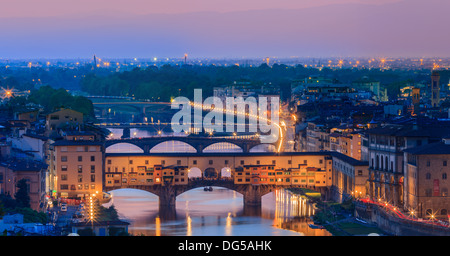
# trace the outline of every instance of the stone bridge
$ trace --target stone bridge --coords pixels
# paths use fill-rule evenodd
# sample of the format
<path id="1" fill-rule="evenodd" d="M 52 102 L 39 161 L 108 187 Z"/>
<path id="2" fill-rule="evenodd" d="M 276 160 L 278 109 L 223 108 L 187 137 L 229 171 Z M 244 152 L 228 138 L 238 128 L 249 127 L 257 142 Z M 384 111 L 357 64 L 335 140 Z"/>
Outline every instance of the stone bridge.
<path id="1" fill-rule="evenodd" d="M 121 143 L 125 143 L 132 144 L 142 149 L 144 154 L 150 153 L 150 150 L 159 144 L 170 141 L 176 141 L 185 143 L 191 146 L 195 149 L 197 153 L 202 153 L 205 148 L 211 145 L 219 143 L 229 143 L 237 146 L 242 149 L 243 153 L 248 153 L 254 147 L 262 144 L 259 138 L 247 139 L 242 139 L 230 137 L 226 138 L 206 137 L 177 136 L 176 136 L 160 136 L 162 137 L 138 138 L 125 139 L 115 140 L 105 140 L 105 149 L 113 145 Z M 278 142 L 270 143 L 276 147 Z"/>
<path id="2" fill-rule="evenodd" d="M 130 185 L 115 187 L 106 187 L 105 192 L 111 191 L 113 190 L 127 188 L 143 190 L 159 196 L 159 204 L 160 208 L 175 208 L 177 196 L 192 189 L 212 186 L 226 188 L 237 192 L 243 195 L 244 206 L 261 207 L 262 197 L 263 196 L 278 189 L 297 187 L 301 187 L 303 186 L 281 185 L 263 185 L 241 184 L 236 184 L 230 179 L 190 179 L 187 185 Z M 309 187 L 307 188 L 315 190 L 321 193 L 326 199 L 328 192 L 326 188 L 320 188 L 316 189 Z"/>

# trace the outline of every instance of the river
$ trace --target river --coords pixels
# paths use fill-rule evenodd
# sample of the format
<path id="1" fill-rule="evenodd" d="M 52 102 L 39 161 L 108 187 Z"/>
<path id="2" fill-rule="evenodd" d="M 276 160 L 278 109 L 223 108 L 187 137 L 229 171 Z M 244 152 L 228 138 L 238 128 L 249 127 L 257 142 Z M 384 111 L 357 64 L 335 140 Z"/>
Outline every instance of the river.
<path id="1" fill-rule="evenodd" d="M 295 195 L 285 190 L 279 190 L 263 196 L 260 212 L 255 213 L 244 208 L 242 195 L 234 191 L 218 187 L 213 187 L 213 191 L 205 191 L 201 188 L 186 192 L 177 197 L 176 212 L 167 216 L 161 216 L 158 205 L 158 197 L 148 192 L 130 189 L 123 189 L 112 191 L 112 200 L 109 205 L 113 203 L 121 218 L 130 222 L 129 233 L 133 235 L 156 236 L 331 236 L 329 232 L 324 229 L 313 229 L 307 225 L 312 223 L 310 217 L 315 213 L 314 206 L 309 203 L 307 199 Z"/>

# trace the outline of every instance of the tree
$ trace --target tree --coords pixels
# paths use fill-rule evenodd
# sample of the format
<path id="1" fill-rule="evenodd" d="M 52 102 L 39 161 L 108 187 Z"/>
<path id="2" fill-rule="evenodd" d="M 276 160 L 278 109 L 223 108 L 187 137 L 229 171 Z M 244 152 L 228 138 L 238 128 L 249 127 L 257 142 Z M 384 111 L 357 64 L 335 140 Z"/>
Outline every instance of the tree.
<path id="1" fill-rule="evenodd" d="M 16 186 L 18 189 L 14 196 L 17 202 L 19 207 L 30 207 L 30 198 L 28 192 L 28 187 L 27 183 L 25 179 L 22 179 L 17 182 Z"/>

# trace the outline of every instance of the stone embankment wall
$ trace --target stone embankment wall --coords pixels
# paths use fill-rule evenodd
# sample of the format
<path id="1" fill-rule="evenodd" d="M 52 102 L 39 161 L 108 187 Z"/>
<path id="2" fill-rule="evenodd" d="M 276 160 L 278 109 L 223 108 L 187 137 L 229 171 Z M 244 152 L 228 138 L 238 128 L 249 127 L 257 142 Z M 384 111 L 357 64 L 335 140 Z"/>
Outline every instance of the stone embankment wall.
<path id="1" fill-rule="evenodd" d="M 416 221 L 402 219 L 393 215 L 389 214 L 378 206 L 357 204 L 355 208 L 355 213 L 357 217 L 364 220 L 376 225 L 385 232 L 392 235 L 397 236 L 450 236 L 450 228 L 443 227 L 436 225 L 429 224 Z"/>

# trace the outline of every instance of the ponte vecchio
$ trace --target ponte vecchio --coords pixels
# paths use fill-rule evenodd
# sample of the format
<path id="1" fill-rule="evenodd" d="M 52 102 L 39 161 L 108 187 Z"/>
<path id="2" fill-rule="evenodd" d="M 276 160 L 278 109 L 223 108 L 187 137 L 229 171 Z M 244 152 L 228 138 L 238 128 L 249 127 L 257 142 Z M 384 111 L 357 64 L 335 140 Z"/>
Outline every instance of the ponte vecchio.
<path id="1" fill-rule="evenodd" d="M 322 197 L 329 198 L 332 185 L 342 192 L 347 193 L 356 189 L 354 173 L 345 173 L 345 168 L 333 168 L 333 161 L 347 163 L 353 166 L 365 166 L 365 163 L 336 152 L 289 152 L 282 153 L 255 152 L 251 153 L 115 153 L 105 153 L 105 169 L 104 190 L 109 191 L 121 188 L 134 188 L 148 191 L 159 196 L 159 206 L 175 207 L 177 196 L 191 189 L 209 186 L 219 186 L 234 190 L 242 194 L 244 198 L 244 205 L 251 206 L 260 206 L 262 196 L 279 188 L 299 187 L 312 189 L 322 193 Z M 367 172 L 367 165 L 364 171 Z"/>

